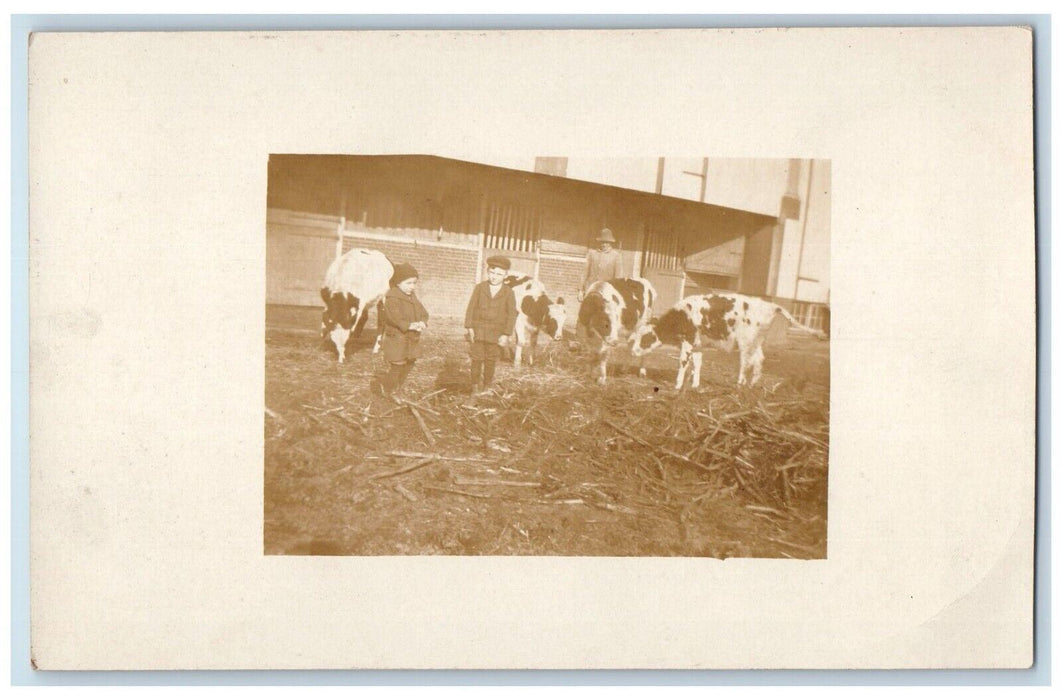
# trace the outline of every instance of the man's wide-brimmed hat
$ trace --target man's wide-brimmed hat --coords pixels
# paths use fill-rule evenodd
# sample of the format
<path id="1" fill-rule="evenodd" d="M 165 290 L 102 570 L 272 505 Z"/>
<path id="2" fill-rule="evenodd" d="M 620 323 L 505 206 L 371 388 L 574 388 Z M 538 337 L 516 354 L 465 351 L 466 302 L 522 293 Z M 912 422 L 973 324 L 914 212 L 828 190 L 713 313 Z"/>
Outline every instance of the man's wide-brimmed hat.
<path id="1" fill-rule="evenodd" d="M 597 242 L 606 242 L 614 244 L 616 243 L 616 239 L 615 239 L 611 230 L 607 228 L 603 228 L 601 232 L 597 239 L 596 238 Z"/>

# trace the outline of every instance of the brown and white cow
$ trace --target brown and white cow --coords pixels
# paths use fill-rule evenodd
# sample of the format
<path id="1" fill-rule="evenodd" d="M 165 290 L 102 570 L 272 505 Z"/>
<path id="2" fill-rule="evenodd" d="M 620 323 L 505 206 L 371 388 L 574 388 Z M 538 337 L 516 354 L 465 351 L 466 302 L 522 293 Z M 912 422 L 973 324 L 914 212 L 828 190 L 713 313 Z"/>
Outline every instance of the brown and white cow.
<path id="1" fill-rule="evenodd" d="M 389 288 L 389 283 L 394 271 L 393 265 L 383 253 L 375 250 L 355 248 L 340 256 L 329 266 L 321 292 L 325 307 L 322 317 L 322 338 L 330 339 L 337 349 L 339 362 L 344 362 L 348 341 L 360 335 L 368 317 L 368 309 L 375 304 L 379 304 Z M 372 352 L 377 353 L 380 345 L 378 336 Z M 377 319 L 380 310 L 377 305 Z"/>
<path id="2" fill-rule="evenodd" d="M 637 278 L 618 278 L 603 282 L 596 282 L 589 287 L 580 305 L 578 321 L 580 332 L 585 334 L 590 343 L 598 375 L 597 382 L 602 385 L 606 383 L 608 358 L 611 350 L 636 329 L 647 323 L 656 297 L 656 291 L 648 279 Z M 639 363 L 639 376 L 645 376 L 644 364 Z"/>
<path id="3" fill-rule="evenodd" d="M 822 333 L 797 322 L 790 313 L 780 306 L 762 299 L 731 293 L 712 293 L 687 297 L 659 317 L 639 327 L 630 337 L 632 355 L 642 357 L 661 345 L 678 346 L 680 350 L 675 389 L 681 389 L 687 372 L 692 366 L 691 387 L 699 388 L 702 360 L 702 352 L 705 347 L 715 347 L 730 352 L 736 345 L 740 355 L 739 386 L 756 384 L 760 379 L 764 357 L 762 347 L 771 325 L 779 316 L 803 331 L 823 337 Z"/>
<path id="4" fill-rule="evenodd" d="M 559 296 L 555 301 L 551 301 L 541 281 L 527 276 L 508 275 L 503 282 L 513 290 L 516 299 L 517 317 L 514 330 L 514 366 L 519 368 L 524 347 L 528 347 L 528 364 L 533 365 L 539 333 L 544 333 L 552 340 L 562 339 L 566 316 L 563 298 Z"/>

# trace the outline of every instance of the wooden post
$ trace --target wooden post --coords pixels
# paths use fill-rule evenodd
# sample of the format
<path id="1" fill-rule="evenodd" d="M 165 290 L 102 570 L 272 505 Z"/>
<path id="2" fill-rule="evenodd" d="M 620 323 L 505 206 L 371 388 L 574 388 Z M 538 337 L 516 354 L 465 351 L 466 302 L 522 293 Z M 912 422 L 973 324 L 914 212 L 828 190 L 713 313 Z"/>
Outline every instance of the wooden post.
<path id="1" fill-rule="evenodd" d="M 343 241 L 345 229 L 345 216 L 340 218 L 337 228 L 337 235 L 336 252 L 335 257 L 338 259 L 343 254 Z"/>
<path id="2" fill-rule="evenodd" d="M 803 211 L 803 219 L 801 223 L 801 231 L 795 281 L 792 296 L 794 300 L 798 299 L 799 287 L 800 281 L 809 279 L 801 275 L 807 225 L 810 194 L 812 184 L 813 170 L 813 160 L 808 160 L 807 181 Z"/>
<path id="3" fill-rule="evenodd" d="M 345 231 L 347 202 L 346 191 L 342 189 L 340 196 L 340 200 L 339 209 L 340 217 L 337 229 L 336 257 L 337 259 L 343 254 L 343 240 Z"/>
<path id="4" fill-rule="evenodd" d="M 482 281 L 482 272 L 484 256 L 485 235 L 482 231 L 477 234 L 478 245 L 477 246 L 477 259 L 475 273 L 475 283 L 477 284 Z"/>
<path id="5" fill-rule="evenodd" d="M 493 203 L 490 208 L 490 213 L 487 227 L 485 229 L 486 245 L 493 247 L 493 240 L 495 236 L 495 230 L 497 218 L 497 207 Z"/>
<path id="6" fill-rule="evenodd" d="M 632 277 L 641 277 L 645 242 L 645 223 L 638 232 L 636 247 L 634 253 L 632 268 Z"/>

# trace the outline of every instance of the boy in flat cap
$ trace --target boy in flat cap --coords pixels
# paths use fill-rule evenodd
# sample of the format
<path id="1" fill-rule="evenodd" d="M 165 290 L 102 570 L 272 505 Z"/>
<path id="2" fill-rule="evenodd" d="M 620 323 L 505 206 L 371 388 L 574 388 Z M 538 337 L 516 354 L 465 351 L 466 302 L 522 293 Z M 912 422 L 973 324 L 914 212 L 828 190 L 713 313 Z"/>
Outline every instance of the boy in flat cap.
<path id="1" fill-rule="evenodd" d="M 374 393 L 390 396 L 403 385 L 420 354 L 419 346 L 421 334 L 426 328 L 428 313 L 415 294 L 418 283 L 418 273 L 411 264 L 401 263 L 396 266 L 390 283 L 391 287 L 384 297 L 383 312 L 383 335 L 381 346 L 389 366 L 388 373 L 372 385 Z"/>
<path id="2" fill-rule="evenodd" d="M 466 312 L 465 320 L 466 336 L 470 344 L 472 393 L 482 393 L 491 384 L 501 347 L 507 344 L 513 332 L 517 315 L 514 293 L 511 288 L 503 284 L 505 276 L 512 266 L 510 260 L 502 256 L 492 256 L 487 259 L 487 279 L 474 287 Z"/>

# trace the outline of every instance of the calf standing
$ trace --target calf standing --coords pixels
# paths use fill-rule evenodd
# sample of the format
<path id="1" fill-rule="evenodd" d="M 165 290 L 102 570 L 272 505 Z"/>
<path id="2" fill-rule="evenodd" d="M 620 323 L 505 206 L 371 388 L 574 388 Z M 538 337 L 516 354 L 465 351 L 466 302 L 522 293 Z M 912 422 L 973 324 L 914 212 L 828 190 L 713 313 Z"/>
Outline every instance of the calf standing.
<path id="1" fill-rule="evenodd" d="M 551 301 L 542 283 L 538 280 L 526 276 L 508 275 L 503 282 L 513 290 L 516 302 L 517 318 L 514 329 L 514 367 L 520 367 L 523 348 L 528 346 L 528 364 L 533 366 L 535 351 L 539 334 L 543 332 L 554 341 L 562 338 L 566 315 L 562 297 L 558 297 L 555 302 Z"/>
<path id="2" fill-rule="evenodd" d="M 784 308 L 762 299 L 737 294 L 722 293 L 690 296 L 684 299 L 658 318 L 639 327 L 630 337 L 632 355 L 643 356 L 662 345 L 677 345 L 680 350 L 675 389 L 683 387 L 687 371 L 692 367 L 692 388 L 699 388 L 703 347 L 715 347 L 730 352 L 736 345 L 740 355 L 738 386 L 755 385 L 761 377 L 763 358 L 762 346 L 772 322 L 780 316 L 798 328 L 821 337 L 822 333 L 799 323 Z"/>
<path id="3" fill-rule="evenodd" d="M 610 352 L 628 334 L 648 322 L 656 295 L 655 289 L 649 281 L 643 278 L 618 278 L 603 282 L 595 282 L 588 289 L 579 308 L 578 327 L 590 342 L 598 377 L 597 382 L 602 385 L 606 384 L 607 364 Z M 639 376 L 645 376 L 645 367 L 639 363 Z"/>

